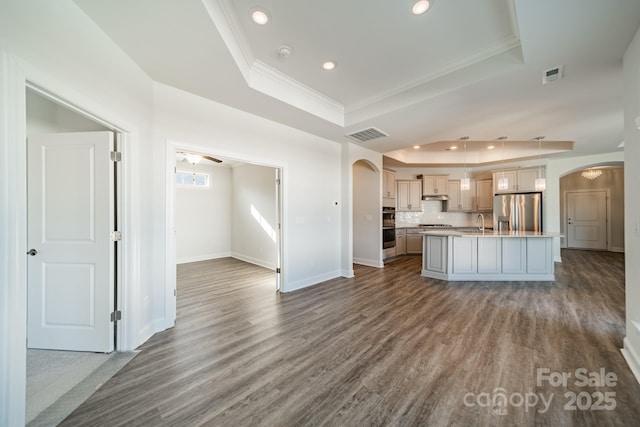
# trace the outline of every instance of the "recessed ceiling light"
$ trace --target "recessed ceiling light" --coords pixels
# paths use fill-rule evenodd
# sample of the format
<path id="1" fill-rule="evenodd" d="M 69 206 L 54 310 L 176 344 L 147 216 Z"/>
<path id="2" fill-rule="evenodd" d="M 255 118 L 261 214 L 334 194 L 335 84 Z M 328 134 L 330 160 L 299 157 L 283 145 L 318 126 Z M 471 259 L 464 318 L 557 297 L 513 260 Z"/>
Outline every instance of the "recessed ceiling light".
<path id="1" fill-rule="evenodd" d="M 418 149 L 421 147 L 418 145 L 414 145 L 413 147 L 414 149 Z"/>
<path id="2" fill-rule="evenodd" d="M 259 25 L 263 25 L 267 24 L 269 20 L 269 16 L 266 12 L 262 10 L 257 9 L 252 11 L 251 16 L 251 17 L 254 22 L 255 23 Z"/>
<path id="3" fill-rule="evenodd" d="M 450 150 L 455 150 L 459 147 L 455 146 L 452 146 L 451 145 Z"/>
<path id="4" fill-rule="evenodd" d="M 412 13 L 415 15 L 420 15 L 424 13 L 429 9 L 430 5 L 430 1 L 426 0 L 420 0 L 415 3 L 412 7 Z"/>
<path id="5" fill-rule="evenodd" d="M 488 148 L 490 150 L 495 148 L 495 146 L 493 145 L 489 145 L 491 146 L 487 146 L 487 150 Z"/>
<path id="6" fill-rule="evenodd" d="M 332 70 L 336 67 L 336 63 L 332 61 L 327 61 L 322 64 L 322 68 L 325 70 Z"/>

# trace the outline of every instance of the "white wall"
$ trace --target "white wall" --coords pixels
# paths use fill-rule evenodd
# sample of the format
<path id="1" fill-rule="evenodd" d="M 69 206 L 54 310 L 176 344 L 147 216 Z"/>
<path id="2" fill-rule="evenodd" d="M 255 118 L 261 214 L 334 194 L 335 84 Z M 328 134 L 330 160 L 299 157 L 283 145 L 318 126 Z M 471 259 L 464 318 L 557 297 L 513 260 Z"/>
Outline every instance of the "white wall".
<path id="1" fill-rule="evenodd" d="M 98 131 L 103 131 L 110 130 L 105 127 L 63 107 L 45 98 L 41 95 L 30 89 L 26 93 L 26 105 L 27 115 L 26 120 L 27 132 L 27 136 L 39 133 L 77 132 Z"/>
<path id="2" fill-rule="evenodd" d="M 194 166 L 189 163 L 179 162 L 177 166 L 178 171 L 196 172 L 207 173 L 210 177 L 210 187 L 204 188 L 181 186 L 176 186 L 175 218 L 176 242 L 176 262 L 181 263 L 198 261 L 231 256 L 231 202 L 232 187 L 231 168 L 200 163 Z"/>
<path id="3" fill-rule="evenodd" d="M 276 189 L 275 185 L 276 173 L 275 168 L 249 164 L 241 165 L 232 169 L 232 190 L 230 200 L 232 211 L 231 230 L 231 251 L 233 257 L 274 270 L 277 266 L 277 245 L 276 234 L 277 230 L 276 211 Z"/>
<path id="4" fill-rule="evenodd" d="M 381 210 L 380 201 L 381 193 L 378 184 L 381 172 L 368 162 L 360 160 L 353 164 L 353 259 L 354 263 L 378 267 L 383 267 L 380 258 L 380 253 L 382 246 L 381 228 L 380 224 Z"/>
<path id="5" fill-rule="evenodd" d="M 120 336 L 124 348 L 133 348 L 157 330 L 164 328 L 164 297 L 161 305 L 156 304 L 154 285 L 165 281 L 162 266 L 164 262 L 164 203 L 162 178 L 164 172 L 162 147 L 152 146 L 153 93 L 151 80 L 70 0 L 52 2 L 31 0 L 4 0 L 0 4 L 0 177 L 0 265 L 0 420 L 0 425 L 23 425 L 25 412 L 26 320 L 26 195 L 26 163 L 25 146 L 26 134 L 25 79 L 129 132 L 123 167 L 128 184 L 124 195 L 127 212 L 123 221 L 125 240 L 122 247 L 128 258 L 122 267 L 125 290 L 124 321 L 128 326 Z M 147 297 L 151 303 L 145 307 L 140 303 Z M 139 184 L 146 177 L 144 192 Z M 141 153 L 145 153 L 145 163 L 141 161 Z"/>
<path id="6" fill-rule="evenodd" d="M 157 144 L 162 147 L 167 139 L 200 152 L 215 153 L 220 156 L 269 166 L 282 168 L 283 238 L 282 291 L 288 292 L 333 278 L 341 276 L 341 178 L 341 148 L 339 144 L 300 131 L 161 84 L 155 83 Z"/>
<path id="7" fill-rule="evenodd" d="M 625 150 L 625 257 L 627 261 L 625 265 L 626 285 L 626 334 L 623 353 L 638 380 L 640 381 L 640 265 L 638 261 L 640 257 L 640 199 L 637 194 L 640 186 L 640 132 L 636 123 L 640 114 L 640 29 L 636 34 L 624 57 Z"/>

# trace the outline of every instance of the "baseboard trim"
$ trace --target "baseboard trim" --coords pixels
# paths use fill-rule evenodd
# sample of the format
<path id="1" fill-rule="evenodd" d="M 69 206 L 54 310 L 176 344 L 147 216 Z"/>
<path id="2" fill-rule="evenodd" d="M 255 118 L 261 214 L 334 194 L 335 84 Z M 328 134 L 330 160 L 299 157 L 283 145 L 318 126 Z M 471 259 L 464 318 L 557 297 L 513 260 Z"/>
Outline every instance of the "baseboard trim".
<path id="1" fill-rule="evenodd" d="M 208 254 L 195 256 L 176 258 L 176 264 L 181 264 L 194 262 L 205 261 L 215 259 L 231 257 L 233 255 L 229 252 L 224 253 Z"/>
<path id="2" fill-rule="evenodd" d="M 266 268 L 275 271 L 276 267 L 274 264 L 268 261 L 248 256 L 234 252 L 232 252 L 231 257 L 239 260 Z"/>
<path id="3" fill-rule="evenodd" d="M 624 247 L 612 247 L 608 250 L 612 252 L 624 253 L 625 251 Z"/>
<path id="4" fill-rule="evenodd" d="M 382 261 L 376 260 L 357 258 L 353 258 L 353 263 L 357 264 L 362 265 L 379 268 L 383 268 L 384 267 L 384 263 Z"/>
<path id="5" fill-rule="evenodd" d="M 630 368 L 637 381 L 640 383 L 640 357 L 638 357 L 638 353 L 635 351 L 627 337 L 625 337 L 623 341 L 624 346 L 621 350 L 622 354 Z"/>

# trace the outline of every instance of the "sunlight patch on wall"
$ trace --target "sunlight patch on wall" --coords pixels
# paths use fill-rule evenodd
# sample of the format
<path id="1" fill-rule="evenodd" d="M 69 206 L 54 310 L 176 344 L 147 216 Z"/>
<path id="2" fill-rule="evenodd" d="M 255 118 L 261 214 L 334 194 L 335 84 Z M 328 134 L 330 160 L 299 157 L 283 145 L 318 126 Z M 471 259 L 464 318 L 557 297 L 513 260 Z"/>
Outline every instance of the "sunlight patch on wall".
<path id="1" fill-rule="evenodd" d="M 275 243 L 276 241 L 276 233 L 272 226 L 268 222 L 260 213 L 252 203 L 251 208 L 251 213 L 254 218 L 263 229 L 265 232 L 271 239 Z"/>

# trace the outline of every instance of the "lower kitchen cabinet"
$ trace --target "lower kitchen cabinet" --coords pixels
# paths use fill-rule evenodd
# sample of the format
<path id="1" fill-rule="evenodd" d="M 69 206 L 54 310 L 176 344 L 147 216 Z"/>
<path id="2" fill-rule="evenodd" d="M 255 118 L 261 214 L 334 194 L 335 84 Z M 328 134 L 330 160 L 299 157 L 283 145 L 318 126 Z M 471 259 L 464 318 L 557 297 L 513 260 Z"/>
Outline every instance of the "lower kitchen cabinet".
<path id="1" fill-rule="evenodd" d="M 478 244 L 477 239 L 473 239 L 461 237 L 453 237 L 453 252 L 455 255 L 452 260 L 453 274 L 474 274 L 477 270 L 477 260 L 478 250 L 477 246 Z"/>
<path id="2" fill-rule="evenodd" d="M 423 236 L 421 233 L 422 230 L 418 228 L 406 228 L 406 254 L 422 254 Z"/>
<path id="3" fill-rule="evenodd" d="M 396 255 L 403 255 L 407 253 L 406 240 L 406 230 L 403 228 L 400 228 L 396 229 Z"/>
<path id="4" fill-rule="evenodd" d="M 447 273 L 447 260 L 448 262 L 447 248 L 448 236 L 426 236 L 424 242 L 425 248 L 425 252 L 423 255 L 423 270 L 439 273 Z"/>
<path id="5" fill-rule="evenodd" d="M 502 271 L 501 263 L 502 239 L 498 238 L 478 238 L 478 252 L 477 270 L 478 274 L 500 274 Z"/>
<path id="6" fill-rule="evenodd" d="M 526 273 L 526 265 L 527 261 L 526 256 L 527 251 L 526 244 L 526 238 L 510 238 L 508 239 L 503 239 L 502 246 L 502 271 L 506 274 L 522 274 Z"/>

